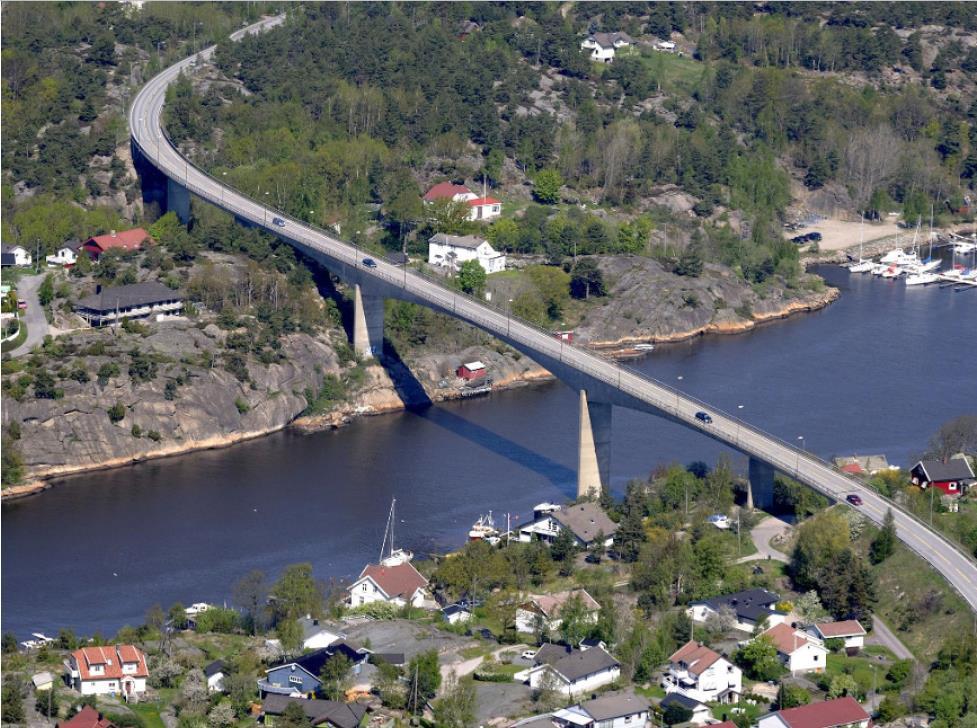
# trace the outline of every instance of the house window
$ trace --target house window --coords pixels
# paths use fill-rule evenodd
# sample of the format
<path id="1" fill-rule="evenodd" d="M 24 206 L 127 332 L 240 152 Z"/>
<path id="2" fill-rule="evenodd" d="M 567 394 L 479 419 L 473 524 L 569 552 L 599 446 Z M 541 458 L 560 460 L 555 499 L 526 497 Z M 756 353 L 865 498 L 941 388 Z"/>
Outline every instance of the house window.
<path id="1" fill-rule="evenodd" d="M 819 655 L 815 654 L 813 659 L 816 663 L 819 659 Z"/>
<path id="2" fill-rule="evenodd" d="M 293 684 L 302 685 L 303 681 L 301 676 L 291 675 L 288 678 L 289 683 Z"/>

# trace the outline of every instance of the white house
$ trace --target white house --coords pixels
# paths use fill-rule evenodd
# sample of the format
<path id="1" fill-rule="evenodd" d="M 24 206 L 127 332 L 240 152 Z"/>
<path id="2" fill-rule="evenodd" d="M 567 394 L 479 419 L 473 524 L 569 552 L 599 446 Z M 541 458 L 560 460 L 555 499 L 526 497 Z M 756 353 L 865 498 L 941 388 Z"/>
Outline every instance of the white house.
<path id="1" fill-rule="evenodd" d="M 630 46 L 635 42 L 625 33 L 621 32 L 609 33 L 599 32 L 588 35 L 581 43 L 581 49 L 589 51 L 591 60 L 598 62 L 608 63 L 612 62 L 617 51 Z"/>
<path id="2" fill-rule="evenodd" d="M 763 632 L 760 636 L 769 638 L 777 648 L 779 658 L 786 668 L 793 674 L 808 672 L 823 672 L 826 666 L 826 658 L 829 651 L 820 639 L 802 630 L 785 623 L 781 623 Z"/>
<path id="3" fill-rule="evenodd" d="M 533 667 L 516 674 L 515 679 L 527 680 L 533 690 L 551 689 L 570 697 L 591 691 L 614 682 L 620 678 L 620 663 L 601 647 L 579 650 L 559 645 L 546 644 L 535 654 Z"/>
<path id="4" fill-rule="evenodd" d="M 456 603 L 447 606 L 442 609 L 442 615 L 445 621 L 452 625 L 469 622 L 473 616 L 471 609 L 467 606 Z"/>
<path id="5" fill-rule="evenodd" d="M 737 703 L 742 690 L 742 671 L 721 655 L 699 642 L 690 641 L 669 657 L 669 665 L 663 676 L 662 685 L 668 693 L 677 692 L 699 702 Z"/>
<path id="6" fill-rule="evenodd" d="M 0 262 L 4 266 L 17 266 L 19 267 L 32 265 L 32 256 L 23 246 L 17 245 L 2 245 L 2 255 L 0 255 Z"/>
<path id="7" fill-rule="evenodd" d="M 300 626 L 303 632 L 303 649 L 317 649 L 327 647 L 335 642 L 344 636 L 336 632 L 332 631 L 320 623 L 319 619 L 308 615 L 298 620 Z"/>
<path id="8" fill-rule="evenodd" d="M 459 185 L 449 182 L 442 182 L 435 185 L 424 194 L 423 201 L 428 204 L 436 202 L 440 200 L 450 200 L 454 202 L 465 202 L 476 199 L 478 196 L 474 193 L 465 185 Z"/>
<path id="9" fill-rule="evenodd" d="M 870 716 L 853 697 L 849 696 L 778 711 L 759 717 L 758 728 L 866 728 L 870 723 Z"/>
<path id="10" fill-rule="evenodd" d="M 59 248 L 54 255 L 45 256 L 48 266 L 73 266 L 77 261 L 79 252 L 83 243 L 77 240 L 66 243 Z"/>
<path id="11" fill-rule="evenodd" d="M 632 692 L 605 694 L 597 698 L 580 703 L 571 707 L 558 710 L 552 714 L 553 722 L 561 726 L 577 728 L 644 728 L 648 720 L 650 705 L 647 699 Z"/>
<path id="12" fill-rule="evenodd" d="M 360 576 L 348 589 L 348 604 L 353 608 L 375 602 L 384 602 L 400 607 L 408 605 L 419 608 L 423 606 L 428 597 L 426 590 L 428 582 L 408 561 L 391 565 L 381 564 L 369 564 L 363 570 Z"/>
<path id="13" fill-rule="evenodd" d="M 724 612 L 730 614 L 735 620 L 733 625 L 735 629 L 752 633 L 758 624 L 765 623 L 768 627 L 782 623 L 787 617 L 786 613 L 777 610 L 776 606 L 780 599 L 779 595 L 765 589 L 757 588 L 744 591 L 722 595 L 708 599 L 691 603 L 686 612 L 695 623 L 704 623 L 711 618 Z"/>
<path id="14" fill-rule="evenodd" d="M 133 645 L 117 645 L 119 646 L 87 647 L 74 651 L 70 656 L 68 662 L 68 674 L 71 685 L 83 695 L 122 695 L 127 699 L 145 692 L 147 679 L 149 674 L 145 654 Z"/>
<path id="15" fill-rule="evenodd" d="M 563 507 L 545 503 L 534 507 L 534 520 L 519 527 L 519 540 L 526 543 L 535 540 L 553 542 L 563 529 L 569 530 L 575 538 L 578 546 L 588 548 L 599 536 L 603 536 L 604 547 L 611 547 L 617 526 L 596 503 L 586 502 Z"/>
<path id="16" fill-rule="evenodd" d="M 501 210 L 502 202 L 499 200 L 490 196 L 485 196 L 467 200 L 467 203 L 470 209 L 468 219 L 472 221 L 489 220 L 497 217 L 501 215 Z"/>
<path id="17" fill-rule="evenodd" d="M 32 676 L 31 680 L 36 692 L 51 690 L 54 685 L 55 677 L 50 671 L 43 671 Z"/>
<path id="18" fill-rule="evenodd" d="M 576 589 L 547 595 L 530 595 L 529 599 L 516 609 L 515 622 L 517 632 L 532 634 L 538 630 L 543 634 L 559 629 L 562 623 L 561 612 L 565 605 L 574 598 L 578 598 L 585 612 L 584 622 L 595 625 L 599 617 L 600 605 L 585 589 Z"/>
<path id="19" fill-rule="evenodd" d="M 673 705 L 677 705 L 691 712 L 692 716 L 689 721 L 689 724 L 699 726 L 707 725 L 715 722 L 710 708 L 703 703 L 678 692 L 668 693 L 661 701 L 660 706 L 663 711 Z"/>
<path id="20" fill-rule="evenodd" d="M 845 650 L 852 654 L 858 652 L 864 645 L 864 639 L 867 633 L 863 626 L 856 620 L 839 621 L 815 624 L 811 628 L 812 633 L 822 640 L 837 639 L 843 639 Z"/>
<path id="21" fill-rule="evenodd" d="M 469 260 L 477 260 L 484 270 L 489 274 L 504 271 L 506 263 L 506 255 L 496 252 L 488 241 L 474 236 L 458 236 L 439 233 L 429 239 L 428 263 L 433 266 L 448 268 L 457 271 L 463 263 Z"/>
<path id="22" fill-rule="evenodd" d="M 663 40 L 656 42 L 655 46 L 654 46 L 656 50 L 663 52 L 673 53 L 676 49 L 676 43 L 672 41 L 668 40 Z"/>
<path id="23" fill-rule="evenodd" d="M 221 660 L 217 660 L 204 667 L 203 671 L 207 681 L 208 691 L 212 693 L 223 692 L 224 688 L 225 669 L 225 663 Z"/>

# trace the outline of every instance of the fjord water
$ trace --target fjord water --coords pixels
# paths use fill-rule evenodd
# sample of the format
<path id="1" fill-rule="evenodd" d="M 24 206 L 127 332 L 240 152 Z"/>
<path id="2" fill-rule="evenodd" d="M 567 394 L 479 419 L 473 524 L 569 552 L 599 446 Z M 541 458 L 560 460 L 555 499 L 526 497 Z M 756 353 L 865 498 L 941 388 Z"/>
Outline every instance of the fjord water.
<path id="1" fill-rule="evenodd" d="M 24 638 L 35 630 L 53 634 L 61 627 L 110 634 L 124 624 L 139 624 L 152 603 L 230 600 L 233 582 L 254 568 L 274 576 L 287 564 L 309 560 L 321 579 L 350 578 L 378 554 L 391 498 L 397 497 L 396 544 L 425 554 L 460 547 L 473 520 L 492 509 L 497 521 L 526 519 L 536 502 L 565 500 L 575 494 L 577 397 L 565 385 L 554 383 L 411 412 L 360 420 L 339 431 L 308 435 L 284 432 L 241 445 L 66 479 L 38 497 L 4 504 L 2 514 L 2 628 Z M 709 337 L 659 348 L 633 366 L 824 457 L 847 453 L 885 453 L 892 462 L 906 466 L 943 422 L 961 414 L 977 413 L 977 369 L 973 360 L 977 335 L 977 290 L 960 293 L 931 286 L 908 290 L 904 284 L 827 267 L 819 271 L 843 296 L 823 311 L 765 325 L 743 336 Z M 619 492 L 629 478 L 646 476 L 657 464 L 715 459 L 726 451 L 737 469 L 745 469 L 745 459 L 705 437 L 652 416 L 616 409 L 613 422 L 612 485 Z"/>

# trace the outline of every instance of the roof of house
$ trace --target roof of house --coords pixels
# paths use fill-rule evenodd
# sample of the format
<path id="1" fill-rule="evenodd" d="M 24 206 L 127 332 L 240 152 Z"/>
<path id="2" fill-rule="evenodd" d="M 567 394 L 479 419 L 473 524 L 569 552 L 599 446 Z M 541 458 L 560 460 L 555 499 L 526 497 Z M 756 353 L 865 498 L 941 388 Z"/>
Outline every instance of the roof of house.
<path id="1" fill-rule="evenodd" d="M 935 460 L 920 460 L 915 467 L 920 467 L 929 482 L 935 482 L 972 479 L 975 477 L 966 458 L 951 458 L 946 462 Z"/>
<path id="2" fill-rule="evenodd" d="M 839 621 L 815 624 L 815 628 L 824 638 L 835 638 L 866 635 L 866 631 L 859 621 L 855 620 Z"/>
<path id="3" fill-rule="evenodd" d="M 548 663 L 551 668 L 569 681 L 574 681 L 589 675 L 617 667 L 620 663 L 612 656 L 601 648 L 597 647 L 582 651 L 571 649 L 566 655 L 552 663 Z"/>
<path id="4" fill-rule="evenodd" d="M 453 247 L 470 249 L 474 250 L 487 241 L 482 238 L 472 235 L 460 236 L 441 233 L 437 233 L 429 239 L 429 242 L 442 245 Z"/>
<path id="5" fill-rule="evenodd" d="M 17 245 L 3 244 L 0 248 L 0 252 L 5 253 L 13 253 L 19 250 L 27 253 L 25 246 Z"/>
<path id="6" fill-rule="evenodd" d="M 732 608 L 738 617 L 755 621 L 770 614 L 770 606 L 777 603 L 780 599 L 779 595 L 765 589 L 757 588 L 715 597 L 694 603 L 704 605 L 717 612 L 724 607 Z"/>
<path id="7" fill-rule="evenodd" d="M 80 240 L 76 239 L 72 239 L 62 244 L 59 249 L 69 249 L 77 253 L 81 248 L 84 243 Z"/>
<path id="8" fill-rule="evenodd" d="M 557 511 L 553 512 L 549 515 L 571 531 L 577 538 L 586 543 L 591 543 L 600 532 L 606 537 L 610 537 L 616 532 L 617 526 L 596 503 L 585 502 L 564 507 Z"/>
<path id="9" fill-rule="evenodd" d="M 272 715 L 282 715 L 290 704 L 294 703 L 299 704 L 313 725 L 328 723 L 340 728 L 356 728 L 366 711 L 366 707 L 358 702 L 346 703 L 330 700 L 310 700 L 282 695 L 272 694 L 266 696 L 262 704 L 262 709 L 264 713 Z"/>
<path id="10" fill-rule="evenodd" d="M 817 641 L 812 637 L 803 631 L 796 629 L 785 623 L 781 623 L 763 632 L 761 636 L 766 636 L 773 642 L 779 652 L 789 655 L 804 647 L 808 644 L 813 644 L 818 645 Z"/>
<path id="11" fill-rule="evenodd" d="M 67 720 L 58 723 L 58 728 L 115 728 L 115 726 L 111 721 L 103 717 L 94 707 L 85 704 L 74 716 Z"/>
<path id="12" fill-rule="evenodd" d="M 467 204 L 472 207 L 501 204 L 501 200 L 488 196 L 480 197 L 473 199 L 467 201 Z"/>
<path id="13" fill-rule="evenodd" d="M 84 647 L 73 652 L 72 656 L 77 664 L 81 680 L 116 680 L 123 677 L 122 663 L 138 663 L 136 672 L 124 673 L 128 676 L 137 677 L 148 677 L 148 669 L 145 656 L 139 649 L 131 645 L 109 646 Z M 104 665 L 103 671 L 98 674 L 92 674 L 91 665 Z"/>
<path id="14" fill-rule="evenodd" d="M 459 185 L 449 182 L 442 182 L 435 185 L 424 194 L 423 199 L 429 202 L 446 198 L 451 199 L 457 194 L 471 194 L 471 190 L 466 185 Z"/>
<path id="15" fill-rule="evenodd" d="M 689 641 L 668 658 L 670 663 L 682 663 L 686 665 L 689 672 L 696 675 L 700 675 L 722 657 L 720 654 L 712 650 L 701 643 L 694 641 Z"/>
<path id="16" fill-rule="evenodd" d="M 648 700 L 631 692 L 614 694 L 606 694 L 600 697 L 581 703 L 580 707 L 597 722 L 635 714 L 649 710 L 650 704 Z"/>
<path id="17" fill-rule="evenodd" d="M 342 654 L 351 662 L 358 662 L 364 659 L 369 651 L 365 649 L 350 645 L 343 640 L 337 640 L 326 647 L 320 648 L 304 654 L 292 660 L 280 663 L 269 668 L 266 672 L 270 673 L 281 668 L 296 665 L 302 668 L 318 679 L 324 665 L 337 655 Z"/>
<path id="18" fill-rule="evenodd" d="M 103 288 L 100 292 L 84 298 L 78 301 L 77 308 L 81 308 L 101 312 L 108 312 L 113 311 L 117 308 L 127 308 L 183 299 L 183 292 L 173 290 L 157 281 L 146 281 L 140 283 L 108 288 Z"/>
<path id="19" fill-rule="evenodd" d="M 447 616 L 462 613 L 471 613 L 471 609 L 469 607 L 460 605 L 455 603 L 443 607 L 442 613 Z"/>
<path id="20" fill-rule="evenodd" d="M 575 589 L 544 595 L 530 595 L 530 601 L 525 604 L 523 608 L 535 606 L 547 617 L 556 616 L 566 603 L 574 597 L 579 597 L 583 607 L 589 611 L 600 609 L 600 605 L 585 589 Z"/>
<path id="21" fill-rule="evenodd" d="M 318 618 L 314 618 L 310 616 L 299 618 L 298 622 L 302 629 L 303 633 L 303 641 L 315 636 L 324 633 L 332 635 L 336 634 L 331 627 L 323 624 Z"/>
<path id="22" fill-rule="evenodd" d="M 552 664 L 562 659 L 572 652 L 572 648 L 568 646 L 551 643 L 547 643 L 542 645 L 533 658 L 533 662 L 535 666 L 543 664 Z"/>
<path id="23" fill-rule="evenodd" d="M 371 661 L 374 665 L 380 662 L 385 662 L 392 665 L 402 665 L 406 663 L 406 655 L 402 652 L 386 652 L 382 653 L 373 653 L 371 656 Z"/>
<path id="24" fill-rule="evenodd" d="M 481 370 L 486 368 L 484 363 L 478 360 L 474 360 L 476 361 L 468 362 L 461 365 L 470 371 L 475 372 L 473 371 Z"/>
<path id="25" fill-rule="evenodd" d="M 134 228 L 129 230 L 91 237 L 85 244 L 93 244 L 103 251 L 114 248 L 126 250 L 134 250 L 139 249 L 145 240 L 150 237 L 148 232 L 142 228 Z"/>
<path id="26" fill-rule="evenodd" d="M 850 696 L 783 710 L 776 713 L 784 723 L 792 728 L 831 728 L 867 720 L 870 717 L 854 698 Z"/>
<path id="27" fill-rule="evenodd" d="M 31 679 L 34 686 L 37 687 L 49 684 L 55 680 L 55 676 L 51 672 L 43 671 L 33 675 Z"/>
<path id="28" fill-rule="evenodd" d="M 16 263 L 16 257 L 13 253 L 3 252 L 0 255 L 0 262 L 5 265 L 12 265 Z"/>
<path id="29" fill-rule="evenodd" d="M 225 669 L 225 664 L 222 660 L 218 659 L 205 666 L 203 670 L 205 676 L 209 678 L 220 673 L 223 673 Z"/>
<path id="30" fill-rule="evenodd" d="M 706 705 L 679 692 L 670 692 L 662 700 L 660 704 L 663 708 L 675 704 L 692 711 L 708 707 Z"/>
<path id="31" fill-rule="evenodd" d="M 400 597 L 407 599 L 411 598 L 417 590 L 426 586 L 429 581 L 415 569 L 409 562 L 389 566 L 378 564 L 368 564 L 361 573 L 360 578 L 370 577 L 383 591 L 389 598 Z"/>
<path id="32" fill-rule="evenodd" d="M 611 33 L 605 32 L 597 32 L 590 35 L 588 39 L 595 41 L 603 47 L 608 48 L 613 47 L 616 42 L 621 41 L 629 44 L 633 43 L 633 39 L 626 33 L 622 32 L 615 32 Z"/>

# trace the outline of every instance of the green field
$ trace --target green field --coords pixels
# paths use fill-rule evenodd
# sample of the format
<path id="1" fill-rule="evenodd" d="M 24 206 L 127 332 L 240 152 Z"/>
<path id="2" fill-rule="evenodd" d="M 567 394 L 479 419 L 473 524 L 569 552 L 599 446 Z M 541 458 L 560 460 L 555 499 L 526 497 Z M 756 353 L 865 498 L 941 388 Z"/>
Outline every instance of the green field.
<path id="1" fill-rule="evenodd" d="M 146 728 L 165 728 L 165 725 L 160 716 L 157 707 L 155 703 L 137 703 L 130 706 L 134 713 L 142 719 Z"/>

